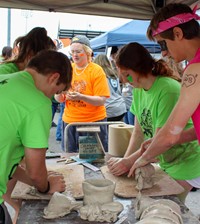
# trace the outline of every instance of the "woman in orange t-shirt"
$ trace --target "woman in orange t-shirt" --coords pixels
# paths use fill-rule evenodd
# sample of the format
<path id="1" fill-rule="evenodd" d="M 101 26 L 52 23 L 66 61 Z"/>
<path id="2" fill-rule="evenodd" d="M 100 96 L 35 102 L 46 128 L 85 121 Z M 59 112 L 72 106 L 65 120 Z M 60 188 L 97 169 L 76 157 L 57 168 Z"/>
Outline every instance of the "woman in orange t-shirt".
<path id="1" fill-rule="evenodd" d="M 98 65 L 92 62 L 92 50 L 90 47 L 90 43 L 87 37 L 81 35 L 77 35 L 72 39 L 71 46 L 71 53 L 73 62 L 73 77 L 72 82 L 71 89 L 66 93 L 55 95 L 55 99 L 60 102 L 65 102 L 65 109 L 63 115 L 63 120 L 64 122 L 62 134 L 64 134 L 64 129 L 66 125 L 71 123 L 78 122 L 95 122 L 106 121 L 106 110 L 105 105 L 106 98 L 110 96 L 109 87 L 107 81 L 106 76 L 102 68 Z M 78 139 L 79 135 L 76 131 L 76 126 L 71 126 L 68 130 L 68 145 L 67 152 L 78 152 Z M 102 125 L 101 127 L 100 137 L 105 150 L 107 150 L 107 129 L 106 125 Z M 62 138 L 62 148 L 64 151 L 64 146 L 63 135 Z"/>

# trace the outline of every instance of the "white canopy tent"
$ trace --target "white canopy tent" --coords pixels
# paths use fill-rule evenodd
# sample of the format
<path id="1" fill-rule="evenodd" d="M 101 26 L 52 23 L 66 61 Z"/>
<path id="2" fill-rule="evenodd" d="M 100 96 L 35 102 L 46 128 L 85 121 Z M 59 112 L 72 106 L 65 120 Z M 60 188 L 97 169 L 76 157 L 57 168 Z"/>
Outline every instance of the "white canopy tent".
<path id="1" fill-rule="evenodd" d="M 39 10 L 53 12 L 60 12 L 93 15 L 108 16 L 113 17 L 134 19 L 138 19 L 147 20 L 151 19 L 155 12 L 161 7 L 167 4 L 172 3 L 183 3 L 192 6 L 198 3 L 200 4 L 200 0 L 140 0 L 72 0 L 74 1 L 68 0 L 0 0 L 0 7 L 7 8 L 30 9 L 35 10 Z"/>

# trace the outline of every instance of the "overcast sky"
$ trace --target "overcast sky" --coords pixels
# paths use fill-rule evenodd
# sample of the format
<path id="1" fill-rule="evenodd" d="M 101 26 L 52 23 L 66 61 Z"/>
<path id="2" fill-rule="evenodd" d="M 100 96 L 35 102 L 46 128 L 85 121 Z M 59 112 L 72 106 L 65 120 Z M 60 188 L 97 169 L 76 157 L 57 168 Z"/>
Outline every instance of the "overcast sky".
<path id="1" fill-rule="evenodd" d="M 11 9 L 11 38 L 10 43 L 13 44 L 14 40 L 18 37 L 23 35 L 28 32 L 34 27 L 38 26 L 46 28 L 49 36 L 53 39 L 57 38 L 58 25 L 60 21 L 60 29 L 74 29 L 100 31 L 107 31 L 122 25 L 130 21 L 129 19 L 125 19 L 106 17 L 81 15 L 75 14 L 46 12 L 38 11 L 23 10 Z M 3 47 L 7 45 L 8 39 L 7 31 L 8 21 L 8 9 L 4 9 L 0 8 L 0 19 L 1 17 L 0 24 L 1 29 L 0 36 L 0 52 Z"/>

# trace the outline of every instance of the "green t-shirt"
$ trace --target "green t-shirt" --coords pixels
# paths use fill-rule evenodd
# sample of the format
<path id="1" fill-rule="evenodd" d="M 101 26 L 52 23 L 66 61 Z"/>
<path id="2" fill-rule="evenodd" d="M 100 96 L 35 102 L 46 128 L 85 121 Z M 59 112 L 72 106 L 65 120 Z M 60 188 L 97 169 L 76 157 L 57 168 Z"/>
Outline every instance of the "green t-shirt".
<path id="1" fill-rule="evenodd" d="M 2 75 L 0 77 L 0 126 L 0 190 L 0 205 L 3 201 L 2 196 L 6 191 L 6 185 L 13 172 L 18 164 L 24 156 L 24 147 L 35 148 L 47 148 L 48 146 L 49 131 L 51 126 L 52 113 L 51 106 L 51 100 L 35 87 L 35 85 L 31 75 L 28 72 L 23 71 L 12 74 Z"/>
<path id="2" fill-rule="evenodd" d="M 143 89 L 135 88 L 133 91 L 133 102 L 131 106 L 131 111 L 137 118 L 140 124 L 144 134 L 146 140 L 153 137 L 157 128 L 161 128 L 165 124 L 177 101 L 180 93 L 180 83 L 170 78 L 164 77 L 158 77 L 155 81 L 151 88 L 147 92 Z M 158 157 L 160 161 L 159 163 L 162 169 L 166 171 L 169 175 L 175 179 L 187 180 L 196 178 L 200 176 L 200 147 L 197 141 L 191 142 L 180 145 L 176 145 Z M 186 126 L 186 130 L 187 129 L 193 126 L 191 119 Z"/>
<path id="3" fill-rule="evenodd" d="M 11 63 L 6 63 L 0 64 L 0 75 L 4 74 L 8 74 L 18 72 L 19 70 L 15 63 L 9 62 Z"/>

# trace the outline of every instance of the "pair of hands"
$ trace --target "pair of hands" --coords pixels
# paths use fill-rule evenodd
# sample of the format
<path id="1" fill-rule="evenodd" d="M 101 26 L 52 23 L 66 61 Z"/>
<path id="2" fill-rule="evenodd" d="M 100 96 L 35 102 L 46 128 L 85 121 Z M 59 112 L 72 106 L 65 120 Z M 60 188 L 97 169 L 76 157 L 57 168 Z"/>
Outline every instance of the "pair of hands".
<path id="1" fill-rule="evenodd" d="M 120 158 L 112 157 L 112 159 L 111 157 L 107 163 L 107 165 L 110 171 L 113 175 L 118 176 L 128 173 L 128 177 L 134 176 L 135 170 L 135 169 L 146 165 L 151 162 L 146 160 L 141 157 L 140 157 L 134 162 L 132 162 L 128 159 L 130 158 Z"/>
<path id="2" fill-rule="evenodd" d="M 66 188 L 65 179 L 64 181 L 64 176 L 60 173 L 53 171 L 48 171 L 48 178 L 47 178 L 50 184 L 50 189 L 48 193 L 49 194 L 53 194 L 55 192 L 64 192 Z"/>
<path id="3" fill-rule="evenodd" d="M 139 150 L 139 156 L 136 158 L 134 158 L 134 156 L 125 157 L 123 158 L 119 158 L 113 157 L 108 160 L 107 165 L 109 169 L 112 174 L 118 176 L 128 173 L 128 177 L 134 176 L 135 170 L 136 169 L 140 167 L 144 166 L 152 162 L 155 162 L 155 160 L 148 161 L 142 156 L 145 151 L 146 151 L 152 140 L 153 139 L 149 139 L 142 144 L 140 149 Z"/>
<path id="4" fill-rule="evenodd" d="M 76 100 L 81 100 L 81 93 L 77 92 L 73 91 L 75 92 L 71 92 L 70 91 L 66 92 L 66 99 L 69 100 L 75 101 Z"/>

